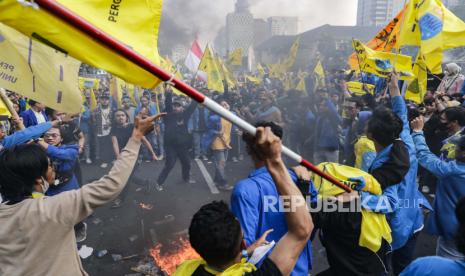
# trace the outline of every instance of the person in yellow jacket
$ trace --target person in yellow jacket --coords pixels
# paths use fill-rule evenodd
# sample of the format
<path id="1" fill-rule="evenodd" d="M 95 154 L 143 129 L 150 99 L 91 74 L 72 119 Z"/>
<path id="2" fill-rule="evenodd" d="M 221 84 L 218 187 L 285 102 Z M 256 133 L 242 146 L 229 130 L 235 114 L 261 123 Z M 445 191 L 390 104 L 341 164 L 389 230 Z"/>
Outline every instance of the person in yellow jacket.
<path id="1" fill-rule="evenodd" d="M 271 252 L 259 268 L 247 261 L 250 257 L 255 260 L 259 250 L 255 249 L 265 243 L 267 232 L 249 248 L 245 248 L 241 226 L 226 204 L 222 202 L 215 202 L 205 205 L 193 216 L 189 230 L 189 238 L 192 246 L 203 259 L 184 261 L 173 276 L 206 275 L 236 276 L 243 275 L 251 276 L 264 275 L 270 276 L 277 275 L 289 275 L 296 263 L 297 259 L 307 242 L 313 229 L 313 223 L 304 199 L 298 188 L 293 183 L 286 166 L 281 158 L 281 140 L 273 134 L 270 128 L 258 127 L 256 137 L 256 147 L 265 161 L 268 170 L 272 176 L 280 196 L 294 199 L 289 201 L 290 212 L 285 212 L 288 231 L 277 243 Z"/>

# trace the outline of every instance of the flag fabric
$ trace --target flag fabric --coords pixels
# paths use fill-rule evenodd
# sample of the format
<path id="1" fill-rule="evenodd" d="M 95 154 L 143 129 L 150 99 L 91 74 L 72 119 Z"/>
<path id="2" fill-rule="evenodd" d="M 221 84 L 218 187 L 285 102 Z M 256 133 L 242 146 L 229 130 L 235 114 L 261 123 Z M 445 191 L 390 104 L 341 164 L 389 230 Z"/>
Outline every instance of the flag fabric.
<path id="1" fill-rule="evenodd" d="M 0 96 L 0 116 L 6 117 L 5 116 L 9 118 L 11 117 L 11 114 L 6 104 L 6 102 L 5 104 L 3 100 Z"/>
<path id="2" fill-rule="evenodd" d="M 261 79 L 253 76 L 247 75 L 245 77 L 248 81 L 258 85 L 263 81 Z"/>
<path id="3" fill-rule="evenodd" d="M 299 70 L 298 75 L 297 73 L 296 84 L 295 90 L 303 92 L 307 91 L 306 90 L 306 78 L 308 75 L 306 72 Z"/>
<path id="4" fill-rule="evenodd" d="M 204 54 L 197 40 L 194 40 L 186 58 L 185 63 L 185 65 L 190 71 L 195 73 L 198 69 L 203 55 Z"/>
<path id="5" fill-rule="evenodd" d="M 236 65 L 238 66 L 242 65 L 242 50 L 243 49 L 240 48 L 236 49 L 229 54 L 228 63 L 232 65 Z"/>
<path id="6" fill-rule="evenodd" d="M 123 95 L 122 93 L 122 89 L 119 89 L 118 85 L 118 81 L 116 77 L 113 76 L 110 80 L 109 87 L 109 91 L 113 101 L 116 103 L 118 108 L 121 108 L 122 106 L 122 99 Z"/>
<path id="7" fill-rule="evenodd" d="M 289 53 L 287 57 L 284 61 L 280 63 L 281 65 L 281 69 L 282 73 L 285 72 L 294 66 L 299 48 L 300 42 L 300 37 L 297 37 L 297 38 L 291 47 L 289 51 Z"/>
<path id="8" fill-rule="evenodd" d="M 221 75 L 221 79 L 226 81 L 228 85 L 228 87 L 235 87 L 237 82 L 234 76 L 234 75 L 224 62 L 221 59 L 217 54 L 215 60 L 219 69 L 220 69 Z"/>
<path id="9" fill-rule="evenodd" d="M 313 71 L 316 77 L 315 88 L 317 89 L 322 88 L 326 86 L 325 79 L 325 74 L 324 69 L 320 60 L 319 60 Z"/>
<path id="10" fill-rule="evenodd" d="M 8 89 L 28 98 L 42 103 L 55 110 L 76 113 L 80 112 L 82 99 L 81 94 L 78 88 L 78 78 L 79 68 L 81 63 L 77 60 L 40 43 L 33 40 L 13 29 L 0 23 L 0 87 Z"/>
<path id="11" fill-rule="evenodd" d="M 97 78 L 91 78 L 79 77 L 79 88 L 82 92 L 85 89 L 99 89 L 100 87 L 100 80 Z"/>
<path id="12" fill-rule="evenodd" d="M 18 30 L 26 35 L 44 43 L 63 53 L 68 54 L 79 60 L 95 67 L 103 69 L 131 83 L 138 84 L 147 88 L 153 87 L 160 83 L 159 79 L 130 61 L 109 49 L 65 22 L 42 9 L 33 2 L 12 0 L 2 0 L 0 4 L 0 22 Z M 125 2 L 108 0 L 56 0 L 64 7 L 105 33 L 120 41 L 155 64 L 159 64 L 157 43 L 159 22 L 161 18 L 162 0 L 148 0 L 144 1 L 130 0 Z"/>
<path id="13" fill-rule="evenodd" d="M 257 70 L 259 74 L 260 77 L 262 77 L 266 74 L 265 70 L 261 64 L 259 63 L 257 63 Z"/>
<path id="14" fill-rule="evenodd" d="M 366 46 L 371 49 L 376 51 L 389 52 L 396 47 L 402 20 L 407 9 L 406 7 L 398 13 L 396 17 L 391 20 L 373 39 L 366 43 Z M 356 53 L 353 53 L 348 60 L 349 67 L 353 70 L 359 70 L 359 65 Z"/>
<path id="15" fill-rule="evenodd" d="M 366 94 L 369 94 L 374 95 L 375 91 L 375 85 L 363 83 L 355 81 L 351 81 L 353 82 L 347 82 L 346 84 L 347 86 L 347 90 L 352 93 L 353 93 L 358 96 L 362 96 Z"/>
<path id="16" fill-rule="evenodd" d="M 223 80 L 221 70 L 215 57 L 212 50 L 207 46 L 199 66 L 199 69 L 207 74 L 207 87 L 212 90 L 220 92 L 224 92 Z"/>
<path id="17" fill-rule="evenodd" d="M 400 75 L 400 80 L 410 80 L 414 78 L 414 75 L 412 69 L 412 61 L 410 56 L 385 52 L 374 51 L 368 47 L 358 40 L 353 39 L 353 45 L 354 49 L 360 61 L 360 71 L 370 73 L 386 78 L 395 69 Z"/>
<path id="18" fill-rule="evenodd" d="M 410 100 L 418 104 L 421 104 L 427 91 L 427 67 L 421 55 L 418 55 L 414 66 L 413 71 L 416 76 L 416 78 L 408 84 L 405 96 L 405 99 Z"/>
<path id="19" fill-rule="evenodd" d="M 442 72 L 441 66 L 443 58 L 443 50 L 465 46 L 465 23 L 445 7 L 441 1 L 437 0 L 411 0 L 408 4 L 403 26 L 400 33 L 398 43 L 398 47 L 409 46 L 416 46 L 420 47 L 420 55 L 422 55 L 428 69 L 434 74 L 438 74 Z"/>
<path id="20" fill-rule="evenodd" d="M 90 89 L 90 108 L 91 110 L 95 110 L 96 109 L 98 105 L 94 89 Z"/>
<path id="21" fill-rule="evenodd" d="M 177 79 L 182 80 L 183 78 L 183 77 L 178 69 L 174 64 L 168 57 L 164 58 L 161 56 L 160 55 L 161 65 L 164 69 L 168 71 L 172 74 L 174 74 Z M 179 95 L 186 95 L 177 89 L 176 88 L 172 88 L 174 94 Z"/>

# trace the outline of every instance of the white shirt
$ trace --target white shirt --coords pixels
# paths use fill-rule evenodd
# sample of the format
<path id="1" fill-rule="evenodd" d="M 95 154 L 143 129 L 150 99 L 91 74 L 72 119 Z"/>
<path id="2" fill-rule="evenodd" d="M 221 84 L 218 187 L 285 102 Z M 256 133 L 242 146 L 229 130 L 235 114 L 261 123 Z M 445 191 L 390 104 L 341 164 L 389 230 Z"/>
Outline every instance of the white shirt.
<path id="1" fill-rule="evenodd" d="M 36 118 L 38 124 L 45 123 L 46 121 L 45 116 L 41 113 L 43 112 L 36 112 L 35 110 L 31 110 L 33 111 Z"/>

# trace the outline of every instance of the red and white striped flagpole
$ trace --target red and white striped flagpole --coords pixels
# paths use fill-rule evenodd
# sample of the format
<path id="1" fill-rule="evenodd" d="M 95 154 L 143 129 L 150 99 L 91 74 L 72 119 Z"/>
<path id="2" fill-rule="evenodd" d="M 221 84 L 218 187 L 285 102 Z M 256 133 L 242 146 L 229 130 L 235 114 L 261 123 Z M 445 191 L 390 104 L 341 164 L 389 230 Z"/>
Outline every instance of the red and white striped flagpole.
<path id="1" fill-rule="evenodd" d="M 122 43 L 103 32 L 88 22 L 67 9 L 53 0 L 36 0 L 35 3 L 45 10 L 72 26 L 91 37 L 101 44 L 105 46 L 139 66 L 165 82 L 171 82 L 175 88 L 224 118 L 252 135 L 256 135 L 256 128 L 247 122 L 227 110 L 209 98 L 199 92 L 181 80 L 176 79 L 172 74 L 160 68 L 144 57 L 140 55 Z M 352 192 L 350 188 L 334 177 L 325 173 L 308 161 L 304 159 L 298 154 L 283 146 L 282 153 L 310 170 L 314 173 L 324 178 L 347 192 Z"/>

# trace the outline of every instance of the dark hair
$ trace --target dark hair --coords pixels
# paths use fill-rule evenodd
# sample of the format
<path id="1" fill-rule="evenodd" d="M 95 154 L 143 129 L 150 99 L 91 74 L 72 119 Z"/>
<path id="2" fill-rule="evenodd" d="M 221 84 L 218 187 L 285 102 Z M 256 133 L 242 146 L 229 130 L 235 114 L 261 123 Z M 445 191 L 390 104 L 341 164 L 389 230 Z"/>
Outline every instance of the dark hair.
<path id="1" fill-rule="evenodd" d="M 458 251 L 462 253 L 463 254 L 465 254 L 465 196 L 458 201 L 458 202 L 455 209 L 455 212 L 459 225 L 456 236 L 456 244 Z"/>
<path id="2" fill-rule="evenodd" d="M 378 143 L 384 147 L 385 147 L 391 144 L 397 139 L 398 139 L 403 127 L 403 123 L 401 119 L 388 108 L 380 107 L 375 110 L 371 118 L 368 122 L 367 133 L 370 133 L 372 138 Z"/>
<path id="3" fill-rule="evenodd" d="M 6 149 L 0 152 L 0 192 L 4 199 L 12 201 L 20 201 L 26 197 L 31 196 L 36 179 L 41 177 L 45 177 L 49 163 L 46 153 L 39 145 L 33 144 L 25 144 Z"/>
<path id="4" fill-rule="evenodd" d="M 32 107 L 37 103 L 38 103 L 38 102 L 31 99 L 29 99 L 28 102 L 29 106 Z"/>
<path id="5" fill-rule="evenodd" d="M 118 109 L 113 112 L 113 117 L 112 115 L 113 120 L 112 125 L 115 126 L 117 125 L 116 118 L 116 113 L 119 112 L 123 112 L 125 114 L 126 118 L 126 122 L 129 122 L 129 116 L 127 112 L 123 109 Z"/>
<path id="6" fill-rule="evenodd" d="M 242 236 L 241 225 L 229 209 L 226 203 L 222 201 L 215 201 L 201 207 L 193 217 L 189 229 L 189 237 L 191 245 L 208 264 L 215 266 L 221 266 L 230 263 L 237 255 L 241 249 Z"/>
<path id="7" fill-rule="evenodd" d="M 243 141 L 246 143 L 249 154 L 258 158 L 258 159 L 262 159 L 260 157 L 259 151 L 255 148 L 255 140 L 254 136 L 246 132 L 244 132 L 242 136 Z M 282 139 L 283 135 L 283 128 L 275 123 L 274 122 L 270 122 L 260 121 L 253 125 L 256 127 L 270 127 L 273 134 Z"/>
<path id="8" fill-rule="evenodd" d="M 455 106 L 457 107 L 449 107 L 444 110 L 443 111 L 448 121 L 453 121 L 457 120 L 458 124 L 461 126 L 465 126 L 465 108 L 460 106 Z"/>

